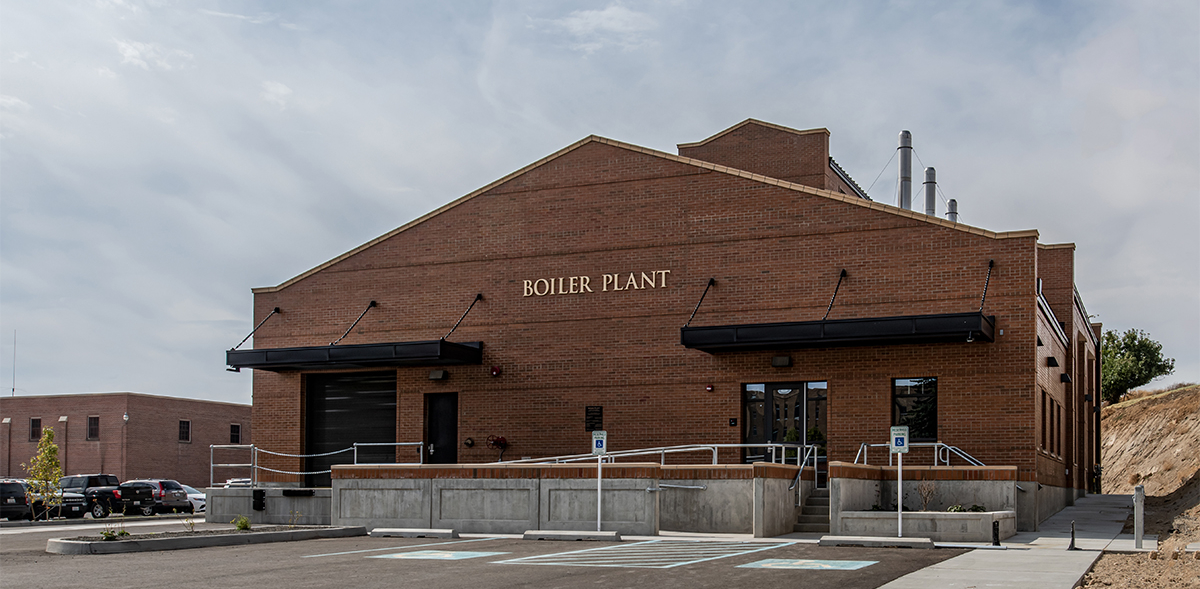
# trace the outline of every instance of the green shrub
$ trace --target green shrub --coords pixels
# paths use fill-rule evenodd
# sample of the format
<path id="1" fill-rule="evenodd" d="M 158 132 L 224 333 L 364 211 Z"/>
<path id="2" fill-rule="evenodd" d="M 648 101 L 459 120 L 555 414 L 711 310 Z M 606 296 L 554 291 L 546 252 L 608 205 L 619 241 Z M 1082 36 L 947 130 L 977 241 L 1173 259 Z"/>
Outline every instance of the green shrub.
<path id="1" fill-rule="evenodd" d="M 237 530 L 241 531 L 250 530 L 251 528 L 251 520 L 247 517 L 239 514 L 235 519 L 229 522 L 234 525 Z"/>
<path id="2" fill-rule="evenodd" d="M 960 504 L 955 504 L 947 508 L 947 512 L 964 512 L 967 510 Z"/>

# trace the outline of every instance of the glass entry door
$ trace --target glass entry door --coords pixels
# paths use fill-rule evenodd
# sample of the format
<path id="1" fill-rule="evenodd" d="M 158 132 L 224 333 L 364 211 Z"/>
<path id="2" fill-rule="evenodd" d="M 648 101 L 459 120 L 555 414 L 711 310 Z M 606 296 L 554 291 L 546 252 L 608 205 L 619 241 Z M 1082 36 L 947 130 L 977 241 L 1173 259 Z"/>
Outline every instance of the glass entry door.
<path id="1" fill-rule="evenodd" d="M 775 442 L 797 442 L 824 446 L 827 420 L 827 383 L 823 381 L 776 383 L 743 384 L 743 444 L 753 444 Z M 768 448 L 757 448 L 751 447 L 744 450 L 745 462 L 768 461 L 772 458 Z M 795 453 L 788 453 L 788 459 L 795 460 Z"/>

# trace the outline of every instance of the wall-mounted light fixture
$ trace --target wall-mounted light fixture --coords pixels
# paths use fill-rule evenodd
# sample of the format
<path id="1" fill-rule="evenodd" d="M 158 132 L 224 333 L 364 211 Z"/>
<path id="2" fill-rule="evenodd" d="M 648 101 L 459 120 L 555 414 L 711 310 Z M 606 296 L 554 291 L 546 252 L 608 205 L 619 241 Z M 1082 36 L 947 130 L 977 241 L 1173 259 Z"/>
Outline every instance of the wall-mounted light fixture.
<path id="1" fill-rule="evenodd" d="M 1060 381 L 1064 383 L 1071 383 L 1072 381 L 1070 375 L 1066 373 L 1062 373 L 1060 376 Z"/>
<path id="2" fill-rule="evenodd" d="M 475 443 L 473 439 L 474 438 L 469 437 L 464 440 L 463 445 L 468 448 L 472 448 L 473 447 Z"/>
<path id="3" fill-rule="evenodd" d="M 492 366 L 490 370 L 490 375 L 493 377 L 499 377 L 502 373 L 502 368 L 499 366 Z"/>
<path id="4" fill-rule="evenodd" d="M 445 370 L 431 370 L 428 378 L 431 380 L 446 380 L 448 377 L 448 372 Z"/>
<path id="5" fill-rule="evenodd" d="M 126 412 L 125 411 L 122 418 L 124 423 L 128 423 L 128 422 L 130 418 L 128 413 Z"/>
<path id="6" fill-rule="evenodd" d="M 792 358 L 789 356 L 774 356 L 771 360 L 771 366 L 777 368 L 788 367 L 792 367 Z"/>
<path id="7" fill-rule="evenodd" d="M 707 392 L 711 392 L 714 390 L 714 386 L 710 384 L 706 386 L 705 389 Z"/>
<path id="8" fill-rule="evenodd" d="M 1056 357 L 1051 356 L 1046 358 L 1046 365 L 1049 367 L 1058 367 L 1059 363 Z"/>

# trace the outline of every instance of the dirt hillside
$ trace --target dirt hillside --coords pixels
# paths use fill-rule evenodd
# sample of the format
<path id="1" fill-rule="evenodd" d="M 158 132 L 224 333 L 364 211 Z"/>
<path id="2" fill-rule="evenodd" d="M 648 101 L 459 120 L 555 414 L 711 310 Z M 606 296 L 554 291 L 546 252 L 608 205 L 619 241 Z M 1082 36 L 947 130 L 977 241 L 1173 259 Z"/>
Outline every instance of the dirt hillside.
<path id="1" fill-rule="evenodd" d="M 1153 554 L 1104 554 L 1086 577 L 1083 586 L 1089 589 L 1111 589 L 1122 588 L 1155 589 L 1200 588 L 1200 555 L 1179 552 L 1190 543 L 1200 541 L 1200 386 L 1191 385 L 1164 390 L 1130 393 L 1130 399 L 1102 410 L 1102 439 L 1103 489 L 1105 493 L 1131 494 L 1135 484 L 1144 484 L 1146 493 L 1145 532 L 1159 536 L 1158 552 Z M 1124 531 L 1133 532 L 1131 515 Z"/>
<path id="2" fill-rule="evenodd" d="M 1192 385 L 1168 391 L 1155 392 L 1104 408 L 1101 415 L 1102 449 L 1102 488 L 1105 493 L 1132 494 L 1135 484 L 1143 484 L 1147 495 L 1166 496 L 1182 487 L 1200 468 L 1200 385 Z"/>

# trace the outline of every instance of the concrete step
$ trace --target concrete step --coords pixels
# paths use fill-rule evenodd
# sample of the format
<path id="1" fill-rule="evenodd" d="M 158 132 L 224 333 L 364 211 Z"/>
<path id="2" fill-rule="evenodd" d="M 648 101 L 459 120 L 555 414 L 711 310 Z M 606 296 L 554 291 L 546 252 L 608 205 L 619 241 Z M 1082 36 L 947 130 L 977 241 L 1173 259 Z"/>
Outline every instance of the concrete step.
<path id="1" fill-rule="evenodd" d="M 829 488 L 815 488 L 810 491 L 809 497 L 829 497 Z"/>
<path id="2" fill-rule="evenodd" d="M 810 496 L 805 499 L 805 505 L 822 506 L 830 506 L 830 499 L 828 496 L 822 497 Z"/>
<path id="3" fill-rule="evenodd" d="M 822 524 L 798 524 L 793 525 L 793 532 L 816 533 L 823 533 L 827 534 L 829 531 L 829 527 L 828 523 Z"/>
<path id="4" fill-rule="evenodd" d="M 802 524 L 817 524 L 824 525 L 828 527 L 829 523 L 829 518 L 827 514 L 825 515 L 800 515 L 797 519 L 797 523 Z"/>
<path id="5" fill-rule="evenodd" d="M 830 513 L 830 506 L 817 506 L 805 505 L 802 509 L 802 515 L 823 516 L 828 520 Z"/>

